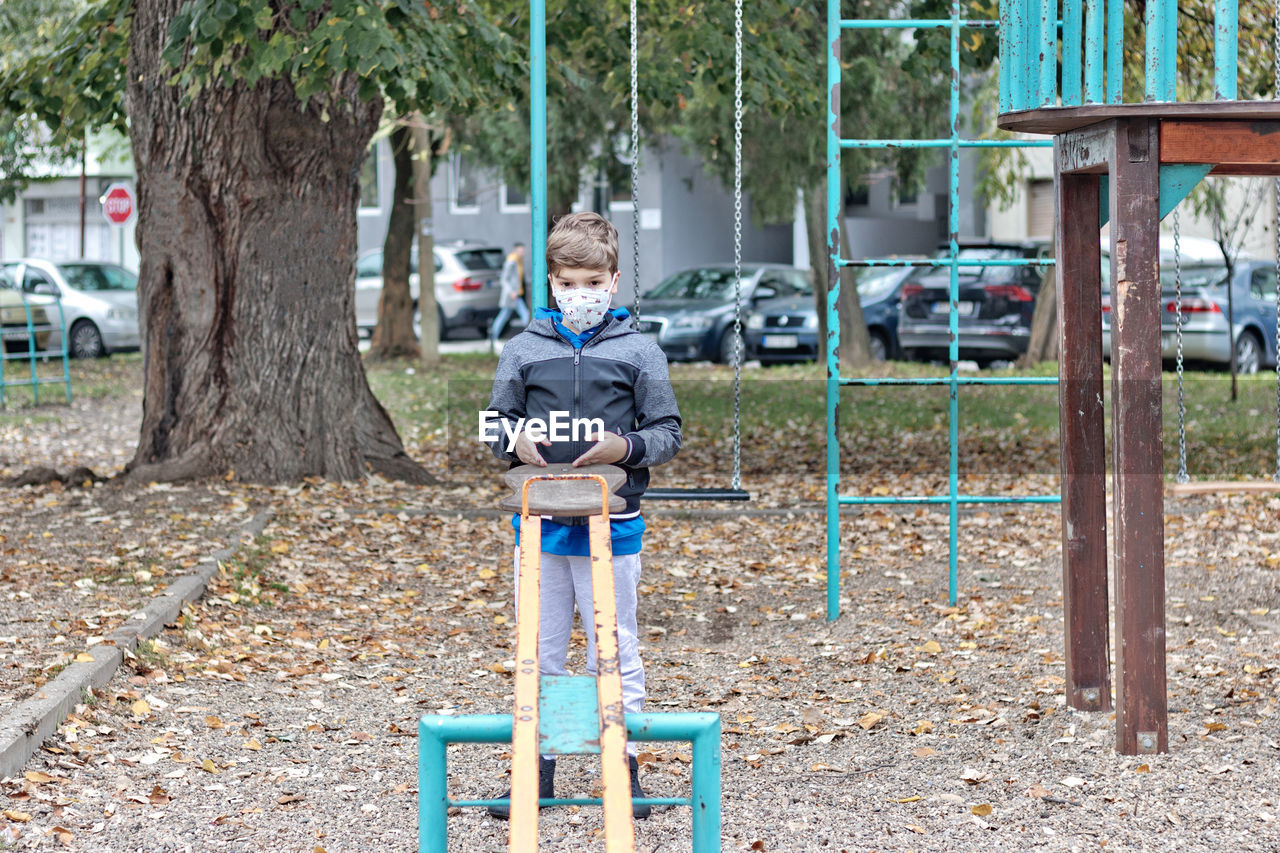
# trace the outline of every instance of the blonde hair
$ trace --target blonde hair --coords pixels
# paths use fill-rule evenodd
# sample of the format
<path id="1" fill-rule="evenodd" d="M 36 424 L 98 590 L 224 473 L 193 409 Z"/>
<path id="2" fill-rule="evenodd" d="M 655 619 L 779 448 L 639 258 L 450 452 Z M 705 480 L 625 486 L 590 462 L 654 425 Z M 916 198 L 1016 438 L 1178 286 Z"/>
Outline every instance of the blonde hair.
<path id="1" fill-rule="evenodd" d="M 547 240 L 546 257 L 548 272 L 554 276 L 562 269 L 573 268 L 596 270 L 607 270 L 610 274 L 618 272 L 618 233 L 614 225 L 595 212 L 582 212 L 564 216 L 556 223 Z"/>

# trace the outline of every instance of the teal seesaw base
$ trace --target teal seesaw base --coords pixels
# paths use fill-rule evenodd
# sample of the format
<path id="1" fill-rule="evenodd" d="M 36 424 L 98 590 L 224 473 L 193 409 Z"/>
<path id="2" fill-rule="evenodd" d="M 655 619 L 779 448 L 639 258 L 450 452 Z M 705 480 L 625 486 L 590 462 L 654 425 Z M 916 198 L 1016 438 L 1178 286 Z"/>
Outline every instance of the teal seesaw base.
<path id="1" fill-rule="evenodd" d="M 634 741 L 689 741 L 692 746 L 692 788 L 690 798 L 646 798 L 633 801 L 655 805 L 687 805 L 692 807 L 692 850 L 696 853 L 720 852 L 720 801 L 721 789 L 720 716 L 711 712 L 682 713 L 626 715 L 627 737 Z M 510 743 L 514 722 L 510 714 L 457 716 L 426 715 L 419 720 L 419 853 L 447 853 L 447 810 L 451 807 L 479 807 L 508 802 L 504 800 L 450 800 L 447 793 L 447 745 L 453 743 Z M 542 678 L 540 749 L 547 753 L 561 754 L 598 753 L 599 726 L 595 707 L 594 678 L 579 676 L 546 677 Z M 571 805 L 601 805 L 600 798 L 540 799 L 540 806 Z"/>

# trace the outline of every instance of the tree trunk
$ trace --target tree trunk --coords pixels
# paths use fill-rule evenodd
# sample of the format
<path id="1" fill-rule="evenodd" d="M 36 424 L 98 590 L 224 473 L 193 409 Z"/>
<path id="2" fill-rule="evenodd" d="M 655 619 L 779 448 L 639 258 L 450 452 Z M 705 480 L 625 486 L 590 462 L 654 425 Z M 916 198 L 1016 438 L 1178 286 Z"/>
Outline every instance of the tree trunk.
<path id="1" fill-rule="evenodd" d="M 382 284 L 377 323 L 371 341 L 369 356 L 375 359 L 420 358 L 420 351 L 413 327 L 414 309 L 410 285 L 411 255 L 416 229 L 414 207 L 411 196 L 413 190 L 412 129 L 403 123 L 398 123 L 390 137 L 394 166 L 394 190 L 383 254 Z"/>
<path id="2" fill-rule="evenodd" d="M 138 0 L 131 33 L 126 100 L 139 192 L 138 240 L 141 259 L 138 294 L 144 353 L 144 407 L 139 446 L 124 475 L 129 481 L 172 480 L 227 474 L 253 482 L 293 482 L 309 475 L 348 481 L 374 472 L 422 484 L 433 479 L 407 456 L 386 412 L 370 391 L 359 355 L 353 305 L 359 165 L 379 118 L 382 101 L 360 102 L 354 75 L 338 80 L 328 101 L 327 122 L 317 100 L 303 108 L 288 81 L 265 80 L 252 87 L 213 85 L 184 105 L 181 89 L 165 84 L 160 50 L 181 0 Z"/>
<path id="3" fill-rule="evenodd" d="M 1019 367 L 1030 367 L 1040 362 L 1058 360 L 1058 351 L 1056 281 L 1056 271 L 1053 265 L 1049 265 L 1037 294 L 1031 325 L 1027 352 L 1019 359 Z"/>
<path id="4" fill-rule="evenodd" d="M 434 232 L 431 195 L 432 153 L 431 133 L 425 122 L 425 116 L 415 115 L 413 127 L 413 158 L 412 163 L 414 212 L 419 250 L 419 307 L 422 339 L 421 356 L 423 367 L 436 367 L 441 363 L 439 342 L 445 332 L 439 321 L 434 278 Z"/>
<path id="5" fill-rule="evenodd" d="M 827 279 L 826 262 L 828 250 L 826 194 L 823 185 L 805 190 L 806 231 L 815 286 L 815 298 L 819 324 L 819 360 L 825 360 L 828 335 L 827 312 Z M 869 366 L 872 362 L 869 337 L 856 287 L 856 278 L 852 267 L 842 267 L 840 294 L 837 308 L 841 323 L 840 363 L 842 369 Z M 841 256 L 847 258 L 850 252 L 847 230 L 842 216 L 840 226 Z"/>

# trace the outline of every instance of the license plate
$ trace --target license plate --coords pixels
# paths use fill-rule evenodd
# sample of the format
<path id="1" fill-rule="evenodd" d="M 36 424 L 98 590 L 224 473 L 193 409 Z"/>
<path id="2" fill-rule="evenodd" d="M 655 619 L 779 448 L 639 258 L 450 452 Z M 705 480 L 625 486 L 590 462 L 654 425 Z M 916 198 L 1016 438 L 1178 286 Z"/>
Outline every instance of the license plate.
<path id="1" fill-rule="evenodd" d="M 957 303 L 957 315 L 965 317 L 974 315 L 975 310 L 975 303 L 968 301 L 962 301 Z M 936 314 L 944 314 L 948 313 L 948 303 L 943 301 L 933 303 L 932 312 Z"/>
<path id="2" fill-rule="evenodd" d="M 777 334 L 763 336 L 762 344 L 764 348 L 784 348 L 791 349 L 798 347 L 798 339 L 797 335 Z"/>

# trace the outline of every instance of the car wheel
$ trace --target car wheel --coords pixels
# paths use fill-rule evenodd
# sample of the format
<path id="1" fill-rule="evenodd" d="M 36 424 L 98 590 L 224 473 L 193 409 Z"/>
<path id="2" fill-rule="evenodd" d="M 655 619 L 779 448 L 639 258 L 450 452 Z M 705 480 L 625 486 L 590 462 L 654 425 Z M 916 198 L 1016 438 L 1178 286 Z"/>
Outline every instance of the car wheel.
<path id="1" fill-rule="evenodd" d="M 736 343 L 739 338 L 735 336 L 734 329 L 731 327 L 725 331 L 720 340 L 719 346 L 718 361 L 725 364 L 733 365 L 735 361 L 736 349 Z"/>
<path id="2" fill-rule="evenodd" d="M 1240 334 L 1236 341 L 1235 347 L 1236 367 L 1238 374 L 1256 374 L 1260 369 L 1262 357 L 1262 344 L 1253 332 L 1247 331 Z"/>
<path id="3" fill-rule="evenodd" d="M 888 352 L 889 348 L 888 343 L 883 332 L 876 330 L 870 332 L 870 344 L 869 342 L 871 356 L 874 361 L 881 362 L 888 360 Z"/>
<path id="4" fill-rule="evenodd" d="M 99 330 L 91 321 L 81 320 L 72 325 L 69 336 L 69 353 L 72 357 L 85 359 L 101 357 L 106 354 L 105 347 Z"/>

